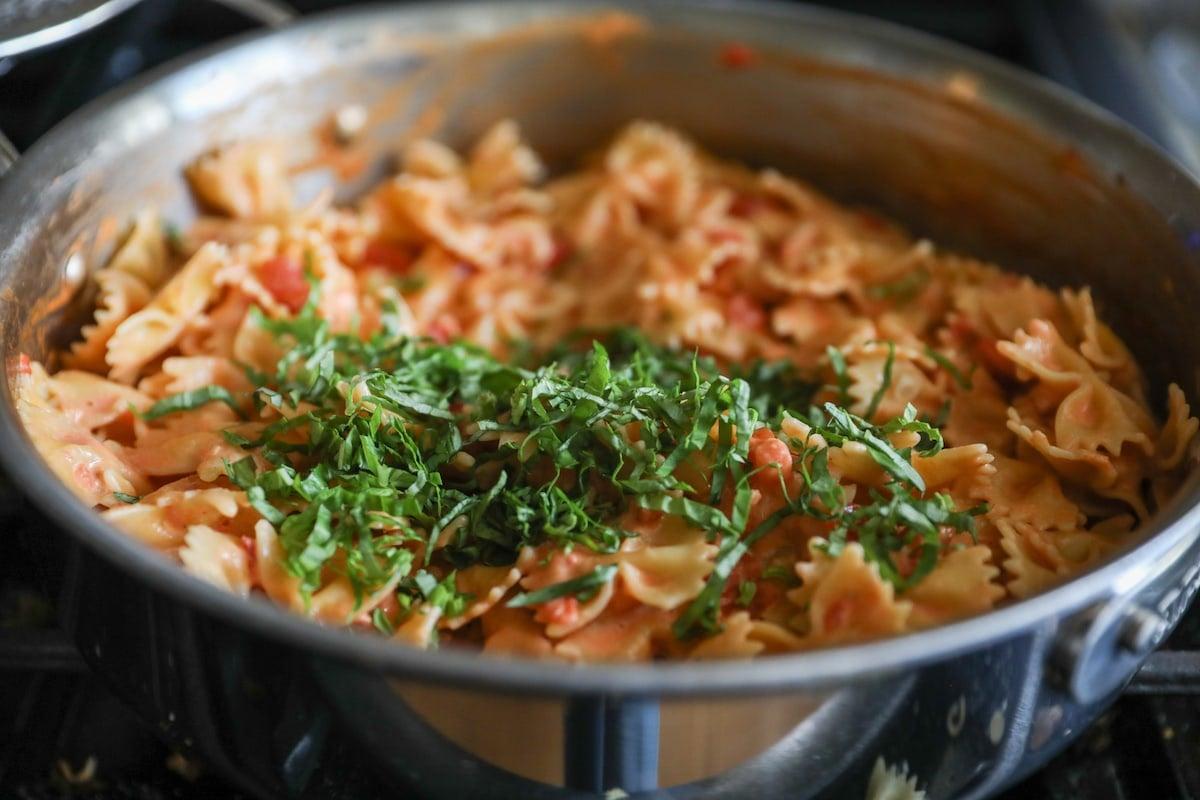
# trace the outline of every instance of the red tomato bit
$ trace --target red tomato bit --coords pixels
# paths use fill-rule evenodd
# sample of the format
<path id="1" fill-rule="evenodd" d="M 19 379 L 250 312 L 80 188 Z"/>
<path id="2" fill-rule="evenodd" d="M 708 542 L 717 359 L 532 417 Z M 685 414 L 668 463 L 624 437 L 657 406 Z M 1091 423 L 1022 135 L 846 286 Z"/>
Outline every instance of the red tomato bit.
<path id="1" fill-rule="evenodd" d="M 757 195 L 739 192 L 733 198 L 729 207 L 729 212 L 732 216 L 740 218 L 747 218 L 751 216 L 766 205 L 765 200 Z"/>
<path id="2" fill-rule="evenodd" d="M 300 263 L 285 256 L 280 256 L 261 263 L 258 267 L 258 275 L 265 288 L 281 303 L 286 306 L 294 313 L 299 311 L 304 305 L 308 297 L 310 288 Z"/>
<path id="3" fill-rule="evenodd" d="M 553 252 L 549 260 L 544 267 L 549 271 L 561 265 L 570 259 L 574 254 L 574 248 L 572 243 L 566 237 L 556 233 L 553 238 L 554 246 Z"/>
<path id="4" fill-rule="evenodd" d="M 778 492 L 780 488 L 778 473 L 780 470 L 785 477 L 791 474 L 793 463 L 792 454 L 785 443 L 764 428 L 756 431 L 750 443 L 749 458 L 752 466 L 760 471 L 751 476 L 750 481 L 752 486 L 762 492 Z M 777 468 L 768 465 L 777 464 Z"/>
<path id="5" fill-rule="evenodd" d="M 749 295 L 744 293 L 736 293 L 731 296 L 727 304 L 727 313 L 730 323 L 743 329 L 758 330 L 765 326 L 767 317 L 762 305 Z"/>
<path id="6" fill-rule="evenodd" d="M 374 239 L 367 244 L 364 251 L 362 261 L 363 265 L 374 265 L 383 267 L 397 274 L 404 275 L 410 270 L 414 262 L 412 254 L 406 249 L 379 239 Z"/>
<path id="7" fill-rule="evenodd" d="M 427 332 L 428 336 L 441 344 L 445 344 L 462 334 L 461 326 L 456 318 L 447 314 L 441 314 L 432 321 L 428 327 Z"/>
<path id="8" fill-rule="evenodd" d="M 535 620 L 544 624 L 553 624 L 570 625 L 576 621 L 580 612 L 580 604 L 577 598 L 573 596 L 565 596 L 548 601 L 538 609 L 535 615 Z"/>
<path id="9" fill-rule="evenodd" d="M 743 43 L 731 42 L 722 47 L 719 56 L 719 61 L 722 66 L 731 69 L 742 69 L 754 65 L 758 60 L 758 55 L 756 51 Z"/>

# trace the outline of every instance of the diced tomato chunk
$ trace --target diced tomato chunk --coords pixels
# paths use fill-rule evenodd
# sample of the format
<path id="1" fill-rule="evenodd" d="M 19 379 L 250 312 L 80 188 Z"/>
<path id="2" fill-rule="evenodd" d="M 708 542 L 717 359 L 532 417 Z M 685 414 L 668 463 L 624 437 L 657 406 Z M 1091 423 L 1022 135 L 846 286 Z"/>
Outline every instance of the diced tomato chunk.
<path id="1" fill-rule="evenodd" d="M 743 43 L 731 42 L 722 47 L 719 56 L 720 63 L 725 67 L 732 69 L 741 69 L 753 65 L 758 59 L 757 52 Z"/>
<path id="2" fill-rule="evenodd" d="M 553 239 L 554 245 L 554 250 L 549 260 L 546 264 L 546 269 L 553 269 L 569 260 L 574 254 L 574 245 L 565 237 L 556 233 Z"/>
<path id="3" fill-rule="evenodd" d="M 447 343 L 461 334 L 461 326 L 455 317 L 443 314 L 433 320 L 428 327 L 427 335 L 439 343 L 443 344 Z"/>
<path id="4" fill-rule="evenodd" d="M 955 314 L 950 317 L 948 326 L 955 339 L 964 344 L 969 345 L 977 337 L 977 333 L 974 327 L 966 317 L 960 314 Z"/>
<path id="5" fill-rule="evenodd" d="M 577 620 L 579 613 L 579 600 L 573 596 L 564 596 L 547 602 L 540 607 L 535 615 L 535 620 L 544 624 L 570 625 Z"/>
<path id="6" fill-rule="evenodd" d="M 17 374 L 24 375 L 31 375 L 32 371 L 32 363 L 30 358 L 26 353 L 21 353 L 18 358 L 16 370 Z"/>
<path id="7" fill-rule="evenodd" d="M 785 476 L 790 475 L 793 464 L 793 457 L 786 444 L 765 428 L 755 432 L 749 447 L 749 458 L 753 468 L 763 468 L 751 477 L 751 485 L 763 493 L 780 491 L 778 472 L 781 470 Z M 778 467 L 768 466 L 776 463 Z"/>
<path id="8" fill-rule="evenodd" d="M 364 265 L 374 265 L 381 266 L 397 274 L 403 275 L 409 272 L 414 262 L 413 254 L 406 249 L 382 240 L 375 239 L 369 242 L 365 248 L 362 261 Z"/>
<path id="9" fill-rule="evenodd" d="M 766 313 L 761 305 L 750 296 L 744 293 L 737 293 L 731 296 L 727 304 L 727 313 L 731 324 L 744 329 L 755 330 L 761 329 L 766 324 Z"/>
<path id="10" fill-rule="evenodd" d="M 259 279 L 274 298 L 294 312 L 299 311 L 304 305 L 308 297 L 310 288 L 300 263 L 285 256 L 280 256 L 261 263 L 258 268 Z"/>
<path id="11" fill-rule="evenodd" d="M 739 192 L 734 197 L 730 203 L 729 210 L 730 215 L 740 218 L 746 218 L 769 205 L 766 199 L 758 195 L 749 193 Z"/>

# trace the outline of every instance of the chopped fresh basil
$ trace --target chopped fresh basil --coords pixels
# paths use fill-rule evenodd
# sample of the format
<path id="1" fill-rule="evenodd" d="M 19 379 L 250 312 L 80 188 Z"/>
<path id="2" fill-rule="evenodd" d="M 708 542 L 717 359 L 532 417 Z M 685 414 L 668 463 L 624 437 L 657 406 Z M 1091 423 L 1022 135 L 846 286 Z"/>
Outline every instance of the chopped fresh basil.
<path id="1" fill-rule="evenodd" d="M 730 575 L 740 560 L 757 541 L 776 527 L 792 510 L 788 505 L 768 517 L 742 538 L 727 537 L 716 557 L 714 568 L 701 592 L 688 606 L 672 626 L 672 630 L 676 637 L 683 639 L 701 633 L 712 633 L 717 631 L 718 625 L 716 620 L 720 599 Z"/>
<path id="2" fill-rule="evenodd" d="M 793 566 L 789 564 L 770 564 L 762 571 L 762 578 L 766 580 L 770 580 L 778 582 L 790 587 L 798 586 L 800 582 Z"/>
<path id="3" fill-rule="evenodd" d="M 683 517 L 696 527 L 706 530 L 737 533 L 728 517 L 718 508 L 683 497 L 676 497 L 664 494 L 638 495 L 634 501 L 641 507 Z"/>
<path id="4" fill-rule="evenodd" d="M 866 288 L 866 295 L 872 299 L 885 300 L 889 299 L 904 302 L 910 300 L 922 291 L 930 278 L 930 273 L 924 269 L 917 269 L 890 283 L 872 285 Z"/>
<path id="5" fill-rule="evenodd" d="M 456 572 L 452 571 L 440 580 L 425 570 L 421 570 L 409 580 L 408 587 L 402 584 L 401 590 L 415 586 L 421 597 L 431 606 L 440 610 L 444 617 L 454 617 L 463 614 L 473 598 L 468 594 L 459 593 L 456 586 Z"/>
<path id="6" fill-rule="evenodd" d="M 232 394 L 224 387 L 214 385 L 183 392 L 163 398 L 155 403 L 147 410 L 141 413 L 142 419 L 153 420 L 177 412 L 193 410 L 212 402 L 220 402 L 225 404 L 235 411 L 241 418 L 245 416 L 240 406 Z"/>
<path id="7" fill-rule="evenodd" d="M 394 632 L 394 627 L 389 619 L 382 609 L 377 607 L 372 611 L 372 624 L 382 635 L 391 636 Z"/>
<path id="8" fill-rule="evenodd" d="M 945 371 L 949 374 L 958 387 L 965 391 L 970 391 L 973 387 L 971 376 L 974 372 L 964 375 L 960 369 L 946 356 L 927 345 L 925 351 L 926 355 L 934 361 Z"/>
<path id="9" fill-rule="evenodd" d="M 164 239 L 168 247 L 173 254 L 178 255 L 184 253 L 184 238 L 181 230 L 179 226 L 173 222 L 165 220 L 162 224 L 162 231 Z"/>
<path id="10" fill-rule="evenodd" d="M 617 564 L 606 564 L 598 566 L 586 574 L 570 580 L 548 586 L 532 592 L 518 594 L 507 602 L 507 607 L 514 608 L 538 605 L 563 597 L 572 596 L 585 602 L 593 597 L 598 590 L 611 581 L 617 570 Z"/>
<path id="11" fill-rule="evenodd" d="M 425 275 L 417 274 L 412 274 L 399 279 L 397 285 L 400 291 L 405 292 L 415 292 L 424 288 L 428 281 Z"/>
<path id="12" fill-rule="evenodd" d="M 757 584 L 751 580 L 744 580 L 739 583 L 736 604 L 744 608 L 749 607 L 753 601 L 757 591 Z"/>
<path id="13" fill-rule="evenodd" d="M 891 385 L 893 368 L 895 356 L 895 346 L 892 341 L 886 342 L 888 352 L 882 370 L 881 380 L 880 384 L 872 396 L 864 415 L 865 419 L 869 420 L 874 418 L 880 404 Z"/>
<path id="14" fill-rule="evenodd" d="M 838 393 L 837 403 L 841 406 L 849 406 L 851 401 L 849 389 L 851 383 L 844 354 L 837 348 L 831 345 L 826 348 L 827 356 L 834 371 Z"/>
<path id="15" fill-rule="evenodd" d="M 402 610 L 430 604 L 447 616 L 461 615 L 472 599 L 456 590 L 455 571 L 474 566 L 511 566 L 525 548 L 543 546 L 613 555 L 633 533 L 619 526 L 623 513 L 639 508 L 679 517 L 719 544 L 714 571 L 674 626 L 683 637 L 714 630 L 724 587 L 742 555 L 789 514 L 805 514 L 830 523 L 830 542 L 860 522 L 887 518 L 899 532 L 890 538 L 878 535 L 868 557 L 882 562 L 932 526 L 967 526 L 969 520 L 932 502 L 909 459 L 939 450 L 941 434 L 909 408 L 901 416 L 877 425 L 851 414 L 840 404 L 810 405 L 821 384 L 789 363 L 760 363 L 723 372 L 711 358 L 665 349 L 626 329 L 570 338 L 546 355 L 518 345 L 519 359 L 506 363 L 463 341 L 444 344 L 402 335 L 394 324 L 368 339 L 333 332 L 317 314 L 315 290 L 302 310 L 287 320 L 253 314 L 257 324 L 277 338 L 284 353 L 272 372 L 249 371 L 255 406 L 280 410 L 282 417 L 249 436 L 241 427 L 225 431 L 225 441 L 253 454 L 226 464 L 226 473 L 256 511 L 278 530 L 283 566 L 298 579 L 305 599 L 322 586 L 331 569 L 346 576 L 360 600 L 392 581 Z M 776 423 L 786 414 L 805 418 L 830 445 L 861 442 L 893 481 L 871 503 L 850 508 L 822 447 L 793 441 L 795 480 L 780 474 L 780 488 L 799 487 L 784 506 L 747 533 L 753 496 L 748 452 L 755 428 Z M 608 563 L 577 579 L 513 597 L 510 607 L 536 605 L 568 595 L 585 600 L 613 579 L 617 566 Z M 162 400 L 151 412 L 169 413 L 217 401 L 238 405 L 225 389 L 213 387 Z M 850 384 L 841 352 L 828 350 L 843 401 Z M 898 431 L 917 432 L 921 441 L 911 450 L 894 448 L 886 437 Z M 751 589 L 738 586 L 738 596 L 749 602 Z"/>
<path id="16" fill-rule="evenodd" d="M 845 410 L 827 402 L 823 407 L 828 417 L 828 424 L 819 426 L 817 430 L 831 445 L 840 445 L 848 441 L 857 442 L 865 446 L 870 457 L 889 474 L 898 480 L 909 483 L 922 493 L 925 489 L 924 480 L 911 464 L 907 451 L 898 451 L 883 437 L 887 433 L 910 430 L 931 436 L 936 445 L 935 452 L 941 448 L 940 433 L 927 424 L 915 419 L 915 410 L 910 404 L 907 408 L 901 424 L 894 426 L 895 420 L 883 426 L 877 427 Z"/>

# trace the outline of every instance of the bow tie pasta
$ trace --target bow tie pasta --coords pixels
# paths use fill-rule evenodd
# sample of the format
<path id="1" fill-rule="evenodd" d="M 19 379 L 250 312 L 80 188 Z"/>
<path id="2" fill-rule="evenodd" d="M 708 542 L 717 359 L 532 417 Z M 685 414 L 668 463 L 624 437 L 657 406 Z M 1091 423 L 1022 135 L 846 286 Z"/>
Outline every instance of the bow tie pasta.
<path id="1" fill-rule="evenodd" d="M 50 370 L 25 360 L 17 374 L 20 411 L 33 441 L 57 475 L 103 516 L 200 579 L 243 596 L 258 595 L 326 625 L 359 627 L 416 647 L 475 646 L 488 653 L 567 661 L 746 658 L 894 635 L 973 615 L 1053 586 L 1116 552 L 1182 481 L 1198 425 L 1180 388 L 1168 387 L 1166 409 L 1152 409 L 1136 359 L 1100 318 L 1088 289 L 1059 291 L 915 239 L 877 214 L 838 205 L 795 179 L 718 160 L 669 127 L 635 121 L 581 169 L 552 178 L 512 121 L 498 123 L 465 155 L 429 140 L 410 143 L 399 171 L 349 207 L 333 207 L 325 194 L 305 206 L 291 194 L 284 150 L 270 142 L 242 143 L 206 155 L 186 172 L 205 214 L 179 234 L 149 212 L 139 215 L 109 262 L 96 272 L 96 316 Z"/>

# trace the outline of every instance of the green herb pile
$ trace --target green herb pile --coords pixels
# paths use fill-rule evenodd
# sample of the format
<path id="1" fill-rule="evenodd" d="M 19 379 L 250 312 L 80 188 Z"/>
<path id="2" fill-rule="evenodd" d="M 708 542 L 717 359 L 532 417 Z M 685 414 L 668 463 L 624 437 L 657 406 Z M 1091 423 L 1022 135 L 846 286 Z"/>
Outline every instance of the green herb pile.
<path id="1" fill-rule="evenodd" d="M 344 572 L 361 598 L 400 576 L 395 595 L 404 609 L 428 602 L 452 617 L 471 600 L 455 591 L 455 570 L 476 564 L 510 565 L 527 544 L 615 552 L 630 533 L 613 525 L 623 511 L 634 506 L 680 516 L 719 545 L 713 572 L 700 595 L 683 610 L 673 629 L 680 638 L 717 630 L 721 598 L 734 567 L 753 544 L 792 513 L 827 521 L 830 553 L 857 539 L 885 578 L 902 588 L 919 581 L 937 563 L 941 528 L 972 532 L 975 510 L 957 511 L 945 495 L 924 496 L 926 486 L 910 462 L 911 454 L 888 443 L 887 434 L 908 430 L 920 434 L 917 454 L 929 456 L 942 448 L 940 433 L 909 410 L 883 425 L 872 424 L 831 403 L 810 405 L 821 386 L 790 364 L 757 364 L 722 375 L 712 360 L 661 348 L 628 329 L 606 332 L 599 341 L 585 335 L 546 356 L 503 363 L 468 343 L 443 344 L 401 336 L 392 320 L 371 340 L 332 334 L 311 300 L 292 320 L 257 319 L 287 348 L 273 375 L 251 372 L 254 405 L 279 408 L 285 415 L 253 440 L 226 430 L 227 440 L 257 454 L 227 465 L 228 477 L 279 532 L 287 570 L 298 578 L 306 597 L 321 585 L 325 570 Z M 785 412 L 805 420 L 831 445 L 859 441 L 891 479 L 888 485 L 850 506 L 828 467 L 826 452 L 806 441 L 792 442 L 801 488 L 775 513 L 747 531 L 752 499 L 748 453 L 753 430 L 767 423 L 774 428 Z M 565 595 L 586 597 L 614 578 L 615 566 L 605 565 L 577 579 L 511 598 L 509 606 L 531 606 Z M 165 398 L 143 415 L 150 419 L 220 401 L 244 413 L 250 402 L 215 387 Z M 707 487 L 690 486 L 677 476 L 690 458 L 709 465 Z M 897 572 L 892 554 L 916 547 L 921 551 L 916 568 L 905 577 Z M 746 605 L 754 595 L 752 581 L 733 588 Z M 391 621 L 376 613 L 376 626 L 390 631 Z"/>

